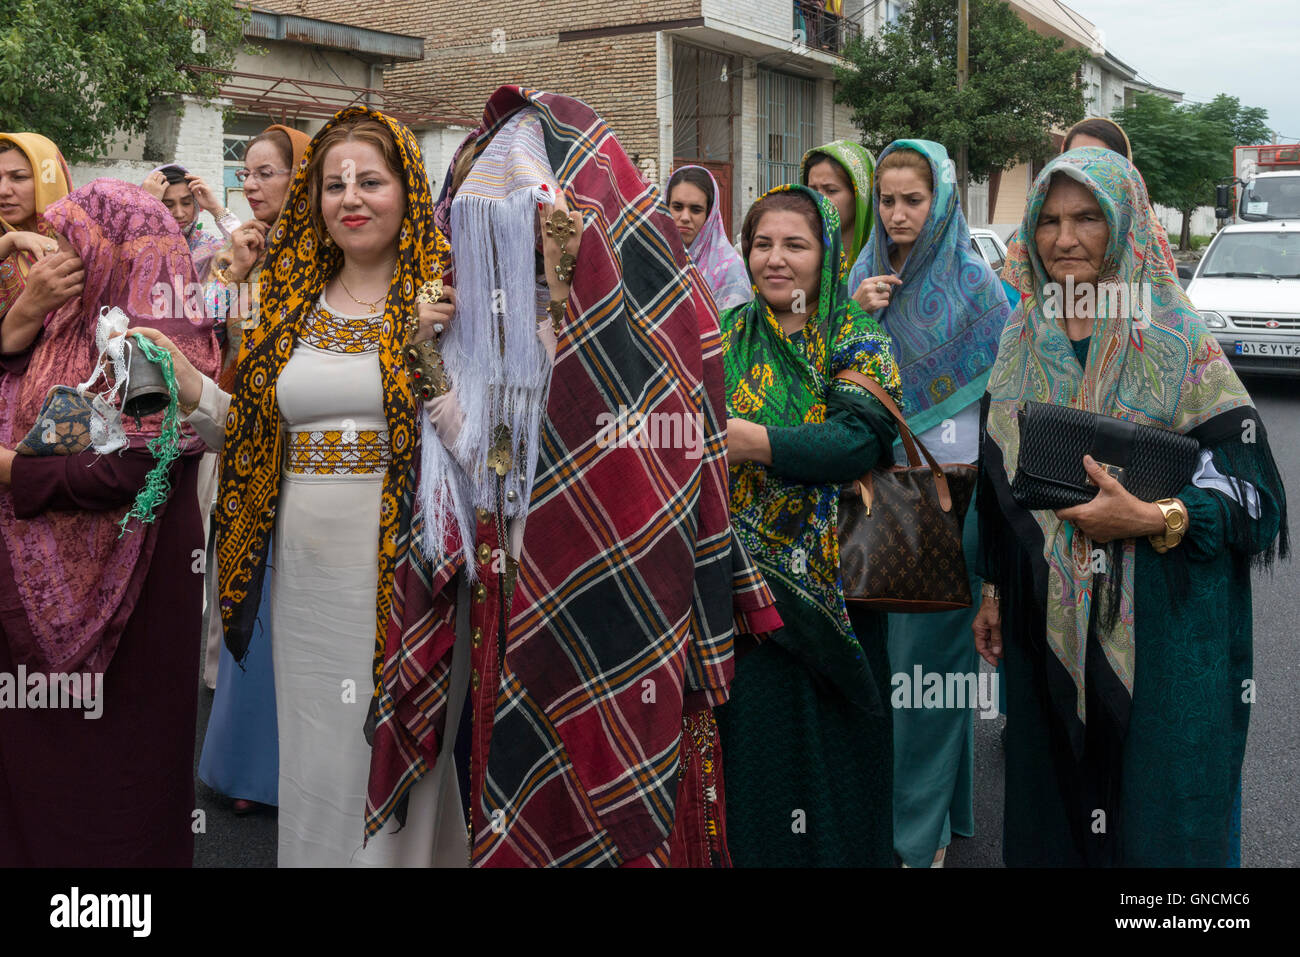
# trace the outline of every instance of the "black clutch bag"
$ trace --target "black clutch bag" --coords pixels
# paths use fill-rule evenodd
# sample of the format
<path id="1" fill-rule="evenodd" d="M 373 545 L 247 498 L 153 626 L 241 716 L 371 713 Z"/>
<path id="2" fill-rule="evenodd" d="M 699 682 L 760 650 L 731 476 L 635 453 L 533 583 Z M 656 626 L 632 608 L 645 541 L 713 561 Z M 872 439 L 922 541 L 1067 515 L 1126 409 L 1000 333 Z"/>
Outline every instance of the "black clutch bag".
<path id="1" fill-rule="evenodd" d="M 1020 444 L 1019 462 L 1010 492 L 1018 505 L 1029 510 L 1068 508 L 1091 500 L 1099 490 L 1089 480 L 1082 461 L 1085 454 L 1089 455 L 1133 495 L 1143 501 L 1150 502 L 1174 496 L 1192 479 L 1198 457 L 1199 443 L 1191 437 L 1165 429 L 1074 408 L 1030 401 L 1019 410 Z"/>

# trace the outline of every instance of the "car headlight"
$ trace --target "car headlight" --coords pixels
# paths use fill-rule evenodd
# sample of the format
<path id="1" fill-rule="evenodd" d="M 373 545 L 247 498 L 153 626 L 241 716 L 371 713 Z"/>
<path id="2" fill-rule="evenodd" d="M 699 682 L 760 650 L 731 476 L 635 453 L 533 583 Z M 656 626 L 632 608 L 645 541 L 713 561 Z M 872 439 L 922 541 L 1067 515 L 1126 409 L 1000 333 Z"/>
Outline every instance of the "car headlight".
<path id="1" fill-rule="evenodd" d="M 1227 320 L 1219 313 L 1214 311 L 1203 310 L 1198 312 L 1210 329 L 1226 329 L 1228 326 Z"/>

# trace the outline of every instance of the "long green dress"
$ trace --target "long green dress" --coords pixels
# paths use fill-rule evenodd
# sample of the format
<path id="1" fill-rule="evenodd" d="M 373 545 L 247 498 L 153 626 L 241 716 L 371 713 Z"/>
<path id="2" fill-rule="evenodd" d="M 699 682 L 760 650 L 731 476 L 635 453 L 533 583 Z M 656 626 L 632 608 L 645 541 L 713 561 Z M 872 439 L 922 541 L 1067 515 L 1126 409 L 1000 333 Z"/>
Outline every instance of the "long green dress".
<path id="1" fill-rule="evenodd" d="M 1234 824 L 1253 686 L 1251 672 L 1252 621 L 1250 567 L 1287 554 L 1286 498 L 1263 424 L 1240 380 L 1172 275 L 1152 228 L 1142 179 L 1122 155 L 1085 147 L 1053 159 L 1033 186 L 1011 270 L 1024 297 L 1006 327 L 985 398 L 979 500 L 982 574 L 1001 587 L 1002 638 L 1010 719 L 1007 725 L 1004 854 L 1007 866 L 1224 866 L 1234 859 L 1239 834 Z M 1171 429 L 1196 439 L 1201 448 L 1193 479 L 1176 495 L 1189 511 L 1188 531 L 1181 542 L 1161 555 L 1145 537 L 1101 544 L 1052 510 L 1025 510 L 1011 493 L 1022 440 L 1016 413 L 1025 401 L 1050 402 Z M 1046 275 L 1032 235 L 1053 177 L 1059 172 L 1091 190 L 1111 231 L 1101 273 L 1148 298 L 1134 310 L 1097 300 L 1090 341 L 1071 343 L 1058 319 L 1044 313 Z"/>
<path id="2" fill-rule="evenodd" d="M 867 390 L 834 376 L 846 369 L 874 378 L 897 396 L 898 379 L 885 334 L 846 294 L 838 217 L 832 204 L 803 186 L 786 186 L 773 191 L 794 191 L 814 199 L 822 221 L 823 269 L 815 308 L 801 331 L 787 337 L 761 297 L 722 316 L 729 415 L 766 425 L 772 451 L 772 466 L 749 463 L 731 469 L 733 526 L 773 592 L 784 626 L 761 645 L 741 649 L 729 703 L 718 710 L 727 790 L 728 843 L 736 866 L 892 865 L 892 730 L 888 706 L 888 667 L 882 616 L 848 612 L 840 582 L 836 525 L 840 485 L 864 474 L 889 451 L 896 432 L 891 418 Z"/>

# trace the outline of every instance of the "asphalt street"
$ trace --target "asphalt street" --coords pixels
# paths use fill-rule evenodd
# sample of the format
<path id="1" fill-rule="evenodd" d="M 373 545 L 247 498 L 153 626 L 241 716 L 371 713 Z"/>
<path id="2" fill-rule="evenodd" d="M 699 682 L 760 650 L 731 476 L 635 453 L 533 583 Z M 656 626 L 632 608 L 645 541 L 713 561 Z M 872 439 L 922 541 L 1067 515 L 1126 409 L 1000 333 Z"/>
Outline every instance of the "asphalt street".
<path id="1" fill-rule="evenodd" d="M 1296 653 L 1297 624 L 1300 620 L 1300 574 L 1294 562 L 1254 576 L 1254 656 L 1257 699 L 1253 707 L 1243 778 L 1243 867 L 1294 867 L 1300 864 L 1300 766 L 1300 657 Z M 231 810 L 231 801 L 196 781 L 197 807 L 204 812 L 205 832 L 196 836 L 195 865 L 202 867 L 276 865 L 276 823 L 273 811 L 238 817 Z M 1001 829 L 1003 800 L 1002 717 L 986 720 L 976 717 L 975 836 L 955 839 L 948 853 L 947 867 L 1001 867 Z M 1300 546 L 1300 380 L 1255 378 L 1246 381 L 1260 411 L 1291 502 L 1291 540 Z M 212 693 L 201 686 L 195 770 L 211 707 Z"/>

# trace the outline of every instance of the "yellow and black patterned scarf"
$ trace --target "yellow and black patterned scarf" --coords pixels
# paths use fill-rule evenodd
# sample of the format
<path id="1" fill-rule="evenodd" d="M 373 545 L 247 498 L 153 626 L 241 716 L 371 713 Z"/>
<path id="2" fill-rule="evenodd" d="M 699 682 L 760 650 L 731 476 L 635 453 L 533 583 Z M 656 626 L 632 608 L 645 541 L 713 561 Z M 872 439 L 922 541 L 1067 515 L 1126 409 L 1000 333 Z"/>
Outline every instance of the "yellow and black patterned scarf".
<path id="1" fill-rule="evenodd" d="M 379 349 L 385 416 L 391 439 L 391 460 L 384 477 L 379 534 L 376 671 L 382 665 L 385 634 L 392 598 L 399 506 L 414 480 L 418 436 L 417 406 L 400 352 L 410 323 L 414 322 L 417 292 L 423 282 L 440 277 L 450 252 L 447 241 L 434 224 L 432 200 L 422 154 L 411 130 L 380 112 L 355 106 L 339 113 L 316 134 L 294 176 L 285 209 L 272 234 L 260 282 L 260 321 L 244 337 L 226 429 L 226 441 L 217 509 L 217 551 L 226 645 L 238 662 L 246 655 L 258 607 L 280 485 L 282 448 L 276 385 L 300 335 L 301 327 L 328 280 L 342 267 L 343 255 L 336 245 L 323 245 L 313 225 L 308 190 L 308 168 L 322 136 L 343 121 L 367 115 L 385 124 L 394 135 L 407 192 L 407 207 L 398 241 L 398 258 L 381 327 Z"/>

